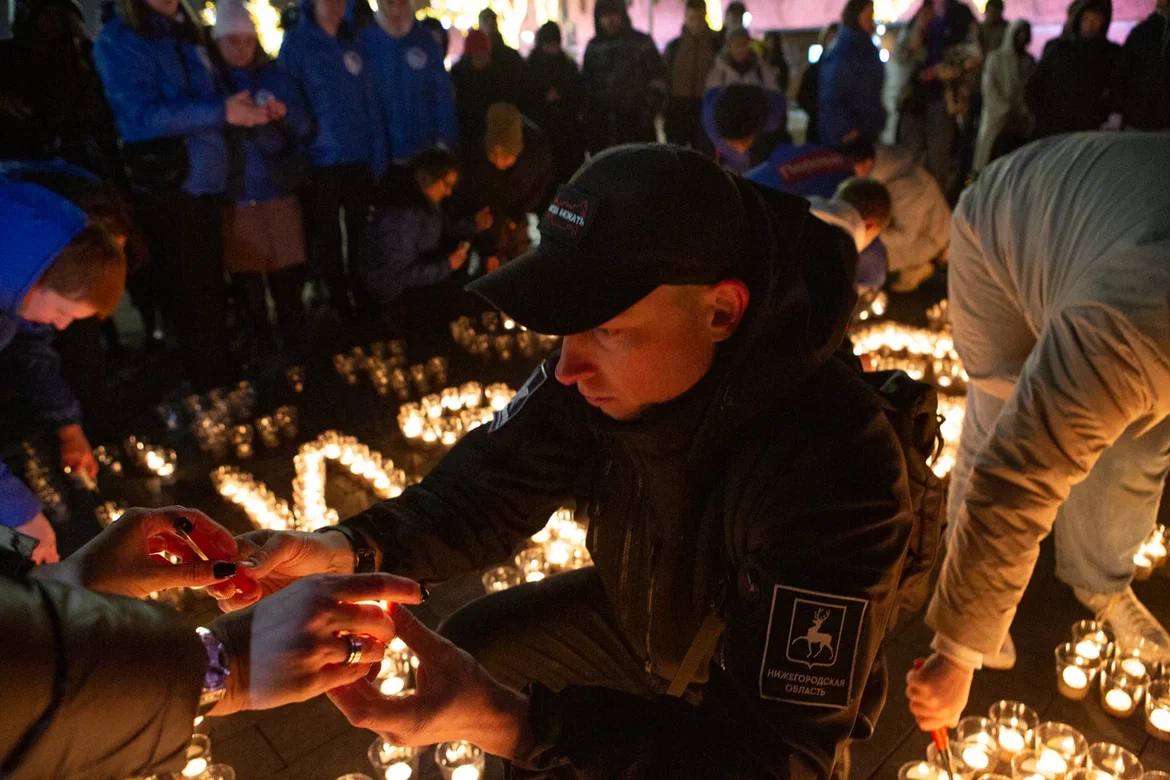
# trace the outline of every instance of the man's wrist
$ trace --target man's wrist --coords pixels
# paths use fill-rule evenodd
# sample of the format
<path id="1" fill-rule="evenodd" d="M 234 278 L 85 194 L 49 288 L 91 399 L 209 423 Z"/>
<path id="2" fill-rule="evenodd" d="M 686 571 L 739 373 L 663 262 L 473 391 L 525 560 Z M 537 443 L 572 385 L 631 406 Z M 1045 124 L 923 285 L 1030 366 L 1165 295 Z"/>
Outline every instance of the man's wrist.
<path id="1" fill-rule="evenodd" d="M 490 711 L 491 715 L 483 720 L 484 726 L 482 733 L 470 740 L 491 754 L 508 760 L 527 755 L 531 750 L 533 738 L 529 720 L 530 700 L 525 694 L 502 685 L 496 685 L 491 695 Z"/>
<path id="2" fill-rule="evenodd" d="M 246 709 L 247 667 L 244 660 L 248 652 L 247 633 L 250 629 L 251 610 L 244 610 L 240 612 L 223 614 L 210 623 L 207 630 L 222 644 L 223 656 L 227 670 L 225 691 L 223 697 L 209 710 L 203 714 L 219 717 Z M 238 635 L 240 629 L 246 633 L 243 642 Z"/>
<path id="3" fill-rule="evenodd" d="M 330 560 L 328 568 L 330 572 L 349 574 L 379 571 L 380 557 L 376 548 L 369 544 L 363 535 L 353 529 L 333 526 L 318 530 L 318 536 L 330 547 Z"/>

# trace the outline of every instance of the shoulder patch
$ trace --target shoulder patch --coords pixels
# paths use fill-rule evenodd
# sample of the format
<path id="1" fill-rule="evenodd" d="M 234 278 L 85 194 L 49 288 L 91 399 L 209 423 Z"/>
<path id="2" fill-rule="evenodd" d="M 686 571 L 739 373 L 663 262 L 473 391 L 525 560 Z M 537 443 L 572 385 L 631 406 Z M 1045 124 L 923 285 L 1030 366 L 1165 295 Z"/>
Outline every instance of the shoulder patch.
<path id="1" fill-rule="evenodd" d="M 489 433 L 494 433 L 506 424 L 519 413 L 530 398 L 549 378 L 549 374 L 546 363 L 542 362 L 516 394 L 505 408 L 495 413 L 489 428 Z"/>
<path id="2" fill-rule="evenodd" d="M 418 46 L 413 46 L 406 51 L 405 55 L 405 59 L 409 67 L 414 70 L 421 70 L 427 66 L 428 58 L 426 51 L 422 48 Z"/>
<path id="3" fill-rule="evenodd" d="M 361 74 L 363 67 L 363 63 L 361 55 L 357 52 L 352 50 L 346 50 L 343 55 L 343 62 L 346 69 L 352 76 L 356 77 Z"/>
<path id="4" fill-rule="evenodd" d="M 759 678 L 759 694 L 761 698 L 803 705 L 840 709 L 847 707 L 852 695 L 853 676 L 863 620 L 869 601 L 864 599 L 775 585 Z"/>

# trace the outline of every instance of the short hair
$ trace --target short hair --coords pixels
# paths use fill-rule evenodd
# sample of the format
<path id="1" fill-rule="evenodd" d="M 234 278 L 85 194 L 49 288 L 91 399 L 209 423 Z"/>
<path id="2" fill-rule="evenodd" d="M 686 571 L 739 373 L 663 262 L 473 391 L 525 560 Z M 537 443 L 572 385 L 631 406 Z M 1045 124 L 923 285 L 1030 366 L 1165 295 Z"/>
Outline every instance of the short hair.
<path id="1" fill-rule="evenodd" d="M 429 183 L 442 179 L 449 171 L 459 171 L 459 160 L 451 151 L 443 147 L 436 146 L 424 150 L 415 155 L 409 162 L 409 167 L 414 174 Z"/>
<path id="2" fill-rule="evenodd" d="M 125 285 L 126 273 L 125 255 L 106 229 L 98 223 L 89 222 L 56 256 L 42 276 L 37 280 L 37 284 L 73 301 L 83 301 L 92 305 L 101 317 L 108 317 L 116 310 Z"/>
<path id="3" fill-rule="evenodd" d="M 873 5 L 874 0 L 848 0 L 842 11 L 841 19 L 841 23 L 846 26 L 856 29 L 858 28 L 858 21 L 861 14 L 865 7 Z"/>
<path id="4" fill-rule="evenodd" d="M 852 177 L 839 184 L 833 199 L 846 202 L 855 208 L 864 220 L 873 220 L 883 227 L 889 224 L 892 217 L 892 204 L 889 192 L 884 185 L 874 179 L 865 177 Z"/>
<path id="5" fill-rule="evenodd" d="M 734 0 L 726 6 L 724 14 L 726 16 L 736 14 L 743 15 L 747 10 L 745 3 L 744 3 L 739 0 Z"/>
<path id="6" fill-rule="evenodd" d="M 762 87 L 752 84 L 733 84 L 724 88 L 716 101 L 714 109 L 714 122 L 717 133 L 724 139 L 739 140 L 755 136 L 765 128 L 771 110 L 767 94 Z"/>
<path id="7" fill-rule="evenodd" d="M 699 10 L 705 12 L 707 11 L 705 0 L 686 0 L 684 8 L 685 11 L 694 10 Z"/>

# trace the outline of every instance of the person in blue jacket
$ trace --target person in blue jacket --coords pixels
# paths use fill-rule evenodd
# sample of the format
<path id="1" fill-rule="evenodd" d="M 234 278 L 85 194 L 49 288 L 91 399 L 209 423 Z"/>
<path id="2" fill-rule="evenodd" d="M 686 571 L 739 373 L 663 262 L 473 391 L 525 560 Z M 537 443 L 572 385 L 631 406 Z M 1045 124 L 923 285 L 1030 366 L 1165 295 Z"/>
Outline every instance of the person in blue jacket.
<path id="1" fill-rule="evenodd" d="M 229 160 L 228 193 L 233 203 L 224 210 L 224 264 L 241 299 L 250 327 L 254 354 L 274 351 L 275 344 L 269 323 L 267 297 L 271 293 L 285 349 L 296 349 L 303 341 L 305 316 L 302 298 L 305 279 L 306 249 L 301 206 L 295 191 L 302 183 L 307 157 L 305 153 L 313 131 L 312 122 L 295 83 L 278 63 L 272 61 L 259 45 L 254 21 L 241 0 L 220 0 L 213 36 L 225 79 L 232 90 L 246 90 L 258 104 L 265 105 L 274 121 L 257 128 L 234 128 L 228 131 Z"/>
<path id="2" fill-rule="evenodd" d="M 114 115 L 126 159 L 138 158 L 144 148 L 172 150 L 163 156 L 165 168 L 181 172 L 186 158 L 186 174 L 177 190 L 159 183 L 161 175 L 148 182 L 131 175 L 131 181 L 142 190 L 138 207 L 154 260 L 165 282 L 164 303 L 170 307 L 188 375 L 197 391 L 224 384 L 232 378 L 227 352 L 224 287 L 219 225 L 227 172 L 224 126 L 255 126 L 267 123 L 270 115 L 245 92 L 229 95 L 221 88 L 204 43 L 201 27 L 183 0 L 119 0 L 118 15 L 104 26 L 95 44 L 95 61 Z M 167 143 L 165 139 L 174 139 L 178 148 Z"/>
<path id="3" fill-rule="evenodd" d="M 360 34 L 367 55 L 381 122 L 387 134 L 388 157 L 395 162 L 404 162 L 425 149 L 441 144 L 452 150 L 456 149 L 458 141 L 453 85 L 444 67 L 442 50 L 431 34 L 415 17 L 410 0 L 379 0 L 374 24 L 367 25 Z"/>
<path id="4" fill-rule="evenodd" d="M 726 168 L 742 174 L 767 158 L 774 146 L 792 141 L 786 127 L 787 115 L 786 100 L 782 94 L 758 84 L 745 82 L 713 87 L 706 92 L 703 101 L 702 124 L 715 150 L 718 161 Z"/>
<path id="5" fill-rule="evenodd" d="M 57 428 L 63 464 L 93 478 L 98 468 L 80 424 L 80 407 L 60 374 L 60 361 L 50 342 L 52 328 L 63 329 L 76 319 L 112 313 L 125 283 L 125 258 L 119 245 L 103 226 L 90 221 L 76 205 L 43 187 L 23 182 L 0 181 L 0 234 L 6 238 L 0 269 L 0 376 L 20 380 L 22 395 L 35 409 L 40 423 Z M 38 563 L 58 560 L 55 534 L 36 497 L 0 461 L 0 523 L 40 540 L 33 556 Z"/>
<path id="6" fill-rule="evenodd" d="M 839 185 L 856 174 L 856 162 L 840 150 L 815 144 L 796 145 L 792 144 L 783 144 L 775 147 L 768 159 L 745 174 L 745 178 L 768 187 L 804 197 L 814 196 L 831 198 Z"/>
<path id="7" fill-rule="evenodd" d="M 307 203 L 307 226 L 310 239 L 310 259 L 325 284 L 333 308 L 344 317 L 352 316 L 359 291 L 355 286 L 355 265 L 368 216 L 373 181 L 382 174 L 386 164 L 384 135 L 373 89 L 372 69 L 353 13 L 347 11 L 347 0 L 306 0 L 297 25 L 285 35 L 278 59 L 300 88 L 317 130 L 309 151 L 312 168 Z M 344 248 L 339 216 L 344 218 L 346 228 Z"/>
<path id="8" fill-rule="evenodd" d="M 438 285 L 466 264 L 473 235 L 491 226 L 490 212 L 484 210 L 472 218 L 454 220 L 445 216 L 440 204 L 454 192 L 459 180 L 459 162 L 449 150 L 436 147 L 417 154 L 407 166 L 393 166 L 379 189 L 380 202 L 375 206 L 361 256 L 361 272 L 369 293 L 383 313 L 383 319 L 401 326 L 403 296 L 406 291 Z"/>
<path id="9" fill-rule="evenodd" d="M 876 31 L 873 0 L 849 0 L 843 10 L 841 24 L 836 41 L 820 60 L 818 130 L 821 143 L 833 146 L 855 142 L 874 143 L 886 125 L 886 112 L 881 100 L 884 71 L 878 50 L 871 40 Z"/>

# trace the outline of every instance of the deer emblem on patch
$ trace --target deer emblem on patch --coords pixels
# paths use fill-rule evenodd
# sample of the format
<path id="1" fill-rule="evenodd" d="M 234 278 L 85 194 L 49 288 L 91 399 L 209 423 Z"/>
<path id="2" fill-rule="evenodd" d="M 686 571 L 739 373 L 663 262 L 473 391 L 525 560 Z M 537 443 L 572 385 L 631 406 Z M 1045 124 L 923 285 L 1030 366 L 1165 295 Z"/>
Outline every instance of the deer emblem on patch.
<path id="1" fill-rule="evenodd" d="M 843 607 L 796 598 L 794 603 L 789 635 L 789 642 L 786 654 L 789 660 L 811 667 L 818 666 L 832 666 L 836 660 L 836 640 L 841 628 L 841 622 L 845 612 Z"/>

